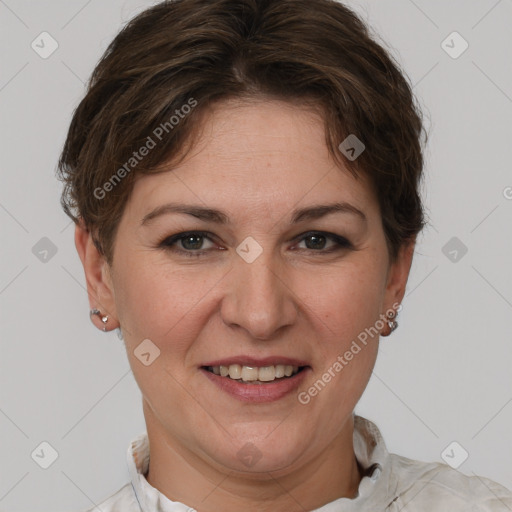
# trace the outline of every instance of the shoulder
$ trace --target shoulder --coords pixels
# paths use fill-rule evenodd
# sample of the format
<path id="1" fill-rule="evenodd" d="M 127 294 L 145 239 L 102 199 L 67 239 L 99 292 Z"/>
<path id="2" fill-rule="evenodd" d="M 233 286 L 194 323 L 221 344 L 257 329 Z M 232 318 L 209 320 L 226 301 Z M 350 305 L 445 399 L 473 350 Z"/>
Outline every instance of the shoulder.
<path id="1" fill-rule="evenodd" d="M 128 483 L 120 489 L 113 495 L 104 501 L 93 507 L 83 512 L 95 512 L 99 510 L 102 512 L 142 512 L 136 497 L 131 483 Z"/>
<path id="2" fill-rule="evenodd" d="M 512 511 L 512 492 L 496 482 L 480 476 L 468 476 L 452 468 L 446 464 L 435 462 L 425 462 L 414 460 L 394 454 L 389 454 L 392 478 L 390 484 L 396 488 L 389 491 L 395 496 L 396 510 L 405 509 L 412 512 L 430 512 L 434 510 L 441 510 L 479 512 L 501 511 L 508 512 Z M 388 510 L 395 510 L 391 505 Z"/>

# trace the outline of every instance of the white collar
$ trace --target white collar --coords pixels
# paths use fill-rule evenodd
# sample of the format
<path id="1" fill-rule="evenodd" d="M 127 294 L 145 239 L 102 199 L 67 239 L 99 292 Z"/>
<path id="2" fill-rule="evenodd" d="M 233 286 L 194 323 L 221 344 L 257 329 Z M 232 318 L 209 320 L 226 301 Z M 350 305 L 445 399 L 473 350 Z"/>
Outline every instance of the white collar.
<path id="1" fill-rule="evenodd" d="M 364 505 L 366 510 L 370 506 L 377 510 L 394 498 L 390 493 L 390 470 L 389 454 L 379 430 L 374 423 L 360 416 L 354 414 L 354 428 L 353 439 L 355 455 L 363 469 L 365 475 L 359 484 L 357 497 L 352 499 L 346 498 L 340 498 L 312 512 L 351 512 L 359 509 Z M 181 503 L 172 501 L 155 488 L 149 484 L 145 477 L 149 467 L 149 442 L 146 431 L 135 438 L 130 444 L 127 454 L 127 463 L 131 479 L 131 483 L 142 512 L 189 512 L 192 508 Z"/>

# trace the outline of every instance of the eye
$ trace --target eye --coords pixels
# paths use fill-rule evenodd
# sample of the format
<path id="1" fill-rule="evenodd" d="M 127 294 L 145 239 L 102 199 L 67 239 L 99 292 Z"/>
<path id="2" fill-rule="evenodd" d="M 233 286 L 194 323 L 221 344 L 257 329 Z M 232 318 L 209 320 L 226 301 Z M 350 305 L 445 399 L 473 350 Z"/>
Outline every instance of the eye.
<path id="1" fill-rule="evenodd" d="M 331 233 L 317 232 L 310 232 L 305 234 L 304 234 L 300 240 L 299 245 L 304 242 L 306 248 L 300 248 L 302 251 L 303 249 L 323 253 L 328 253 L 343 249 L 351 248 L 352 244 L 345 238 Z"/>
<path id="2" fill-rule="evenodd" d="M 188 257 L 199 257 L 205 255 L 213 249 L 224 250 L 213 241 L 210 233 L 199 231 L 179 233 L 166 238 L 159 244 L 159 247 Z M 292 250 L 306 251 L 311 253 L 326 254 L 347 249 L 353 248 L 352 244 L 345 238 L 331 233 L 319 232 L 309 232 L 302 235 L 298 238 L 299 242 Z M 305 244 L 305 247 L 300 247 L 301 244 Z"/>
<path id="3" fill-rule="evenodd" d="M 203 232 L 187 232 L 176 234 L 165 239 L 158 245 L 161 247 L 170 250 L 174 252 L 181 253 L 187 256 L 199 256 L 205 253 L 206 251 L 215 247 L 215 245 L 209 236 L 209 233 Z M 205 244 L 208 240 L 209 245 Z"/>

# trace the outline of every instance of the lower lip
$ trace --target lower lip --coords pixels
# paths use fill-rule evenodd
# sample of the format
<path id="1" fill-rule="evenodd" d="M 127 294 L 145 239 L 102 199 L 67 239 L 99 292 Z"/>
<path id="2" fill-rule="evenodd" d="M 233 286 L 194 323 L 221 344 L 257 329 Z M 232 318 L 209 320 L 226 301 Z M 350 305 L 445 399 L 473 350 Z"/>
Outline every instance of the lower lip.
<path id="1" fill-rule="evenodd" d="M 243 383 L 239 380 L 235 380 L 228 377 L 222 377 L 206 370 L 202 367 L 201 370 L 206 376 L 212 382 L 222 390 L 237 399 L 246 402 L 261 403 L 277 401 L 296 390 L 304 378 L 308 369 L 307 367 L 291 377 L 260 384 Z"/>

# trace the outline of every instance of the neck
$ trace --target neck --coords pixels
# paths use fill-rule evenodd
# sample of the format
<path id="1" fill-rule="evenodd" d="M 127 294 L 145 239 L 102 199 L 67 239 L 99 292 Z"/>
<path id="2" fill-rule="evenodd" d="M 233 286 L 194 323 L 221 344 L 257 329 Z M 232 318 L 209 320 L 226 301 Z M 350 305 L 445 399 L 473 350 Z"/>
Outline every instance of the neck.
<path id="1" fill-rule="evenodd" d="M 248 475 L 215 468 L 197 455 L 183 447 L 177 440 L 168 438 L 156 422 L 146 420 L 151 450 L 150 465 L 146 478 L 149 483 L 170 499 L 193 507 L 201 512 L 238 512 L 242 510 L 250 512 L 285 512 L 313 510 L 342 497 L 355 498 L 363 473 L 355 457 L 353 446 L 353 416 L 350 416 L 340 433 L 326 448 L 322 453 L 302 466 L 286 471 Z"/>

